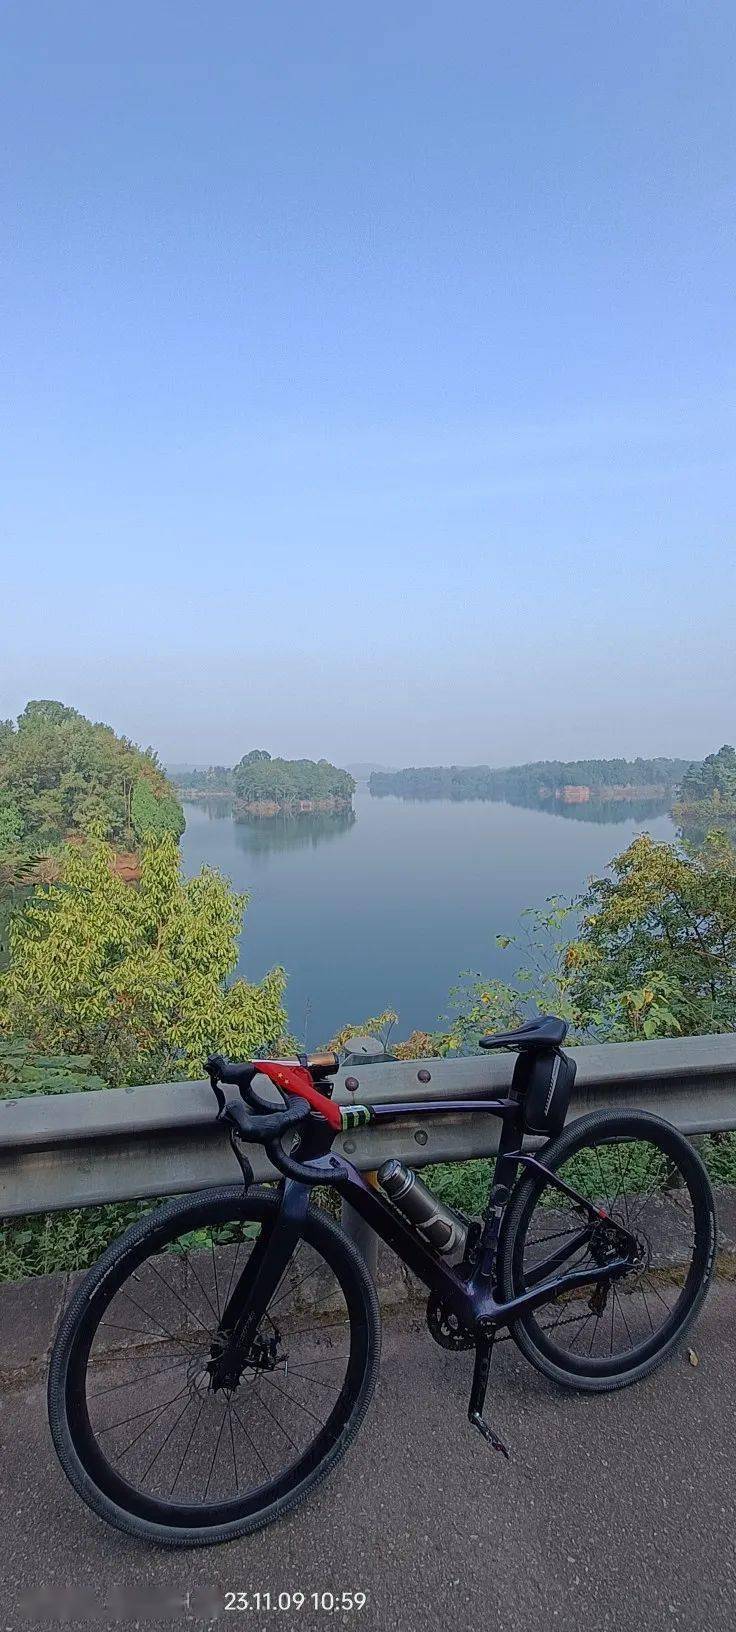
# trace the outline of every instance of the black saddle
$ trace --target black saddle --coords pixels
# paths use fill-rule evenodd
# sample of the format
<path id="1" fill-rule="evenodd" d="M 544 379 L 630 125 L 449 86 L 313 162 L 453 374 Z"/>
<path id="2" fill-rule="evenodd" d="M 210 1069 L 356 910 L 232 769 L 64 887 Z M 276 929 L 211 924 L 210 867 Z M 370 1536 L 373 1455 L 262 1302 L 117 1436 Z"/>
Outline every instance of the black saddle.
<path id="1" fill-rule="evenodd" d="M 529 1052 L 538 1052 L 558 1048 L 564 1040 L 568 1029 L 567 1022 L 552 1015 L 545 1015 L 529 1021 L 517 1029 L 490 1035 L 480 1039 L 480 1046 L 485 1049 L 499 1049 L 506 1048 Z"/>

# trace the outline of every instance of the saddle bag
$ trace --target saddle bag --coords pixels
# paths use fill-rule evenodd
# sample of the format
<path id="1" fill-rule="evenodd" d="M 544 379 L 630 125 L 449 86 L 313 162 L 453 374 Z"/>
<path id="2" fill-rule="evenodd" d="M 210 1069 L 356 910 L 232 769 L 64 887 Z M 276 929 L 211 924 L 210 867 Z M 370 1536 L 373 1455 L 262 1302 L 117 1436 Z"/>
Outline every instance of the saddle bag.
<path id="1" fill-rule="evenodd" d="M 576 1073 L 576 1063 L 560 1050 L 538 1052 L 522 1050 L 518 1056 L 513 1077 L 512 1090 L 522 1103 L 525 1132 L 550 1138 L 558 1135 L 563 1129 Z"/>

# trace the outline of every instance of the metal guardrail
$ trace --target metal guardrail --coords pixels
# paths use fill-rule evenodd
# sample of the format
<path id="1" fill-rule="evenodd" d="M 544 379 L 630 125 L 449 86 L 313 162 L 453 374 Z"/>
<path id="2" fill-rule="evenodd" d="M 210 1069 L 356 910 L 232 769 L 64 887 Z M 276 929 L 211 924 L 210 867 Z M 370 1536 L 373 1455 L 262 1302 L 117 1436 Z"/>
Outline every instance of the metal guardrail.
<path id="1" fill-rule="evenodd" d="M 187 1082 L 85 1093 L 0 1099 L 0 1218 L 124 1200 L 163 1197 L 237 1179 L 237 1170 L 223 1126 L 215 1122 L 213 1097 L 207 1082 Z M 736 1129 L 736 1034 L 573 1048 L 578 1067 L 571 1118 L 595 1108 L 641 1106 L 660 1114 L 688 1134 Z M 335 1099 L 344 1103 L 442 1100 L 480 1093 L 494 1098 L 510 1081 L 514 1058 L 508 1055 L 389 1062 L 349 1067 L 338 1074 Z M 345 1134 L 337 1143 L 359 1169 L 372 1169 L 388 1156 L 397 1156 L 418 1168 L 432 1162 L 490 1155 L 496 1150 L 500 1121 L 484 1114 L 411 1116 L 394 1125 Z M 258 1179 L 275 1176 L 259 1147 L 253 1147 L 254 1167 Z M 353 1093 L 344 1085 L 348 1076 L 359 1081 Z M 429 1081 L 419 1081 L 418 1072 L 429 1073 Z"/>

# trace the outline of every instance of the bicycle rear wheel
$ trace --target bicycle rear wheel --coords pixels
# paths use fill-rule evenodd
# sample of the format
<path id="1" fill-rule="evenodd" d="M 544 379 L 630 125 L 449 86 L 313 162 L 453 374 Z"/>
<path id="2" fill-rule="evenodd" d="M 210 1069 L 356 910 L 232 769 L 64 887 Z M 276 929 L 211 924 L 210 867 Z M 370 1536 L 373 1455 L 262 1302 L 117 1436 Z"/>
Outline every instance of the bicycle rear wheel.
<path id="1" fill-rule="evenodd" d="M 135 1536 L 169 1545 L 205 1545 L 232 1539 L 262 1526 L 294 1506 L 340 1459 L 357 1433 L 373 1391 L 381 1345 L 375 1289 L 359 1255 L 330 1219 L 311 1207 L 295 1251 L 264 1316 L 236 1387 L 212 1391 L 209 1369 L 223 1306 L 273 1226 L 279 1204 L 274 1194 L 235 1186 L 168 1203 L 130 1228 L 84 1279 L 64 1316 L 53 1348 L 48 1385 L 49 1415 L 56 1451 L 75 1490 L 100 1517 Z"/>
<path id="2" fill-rule="evenodd" d="M 558 1298 L 511 1323 L 510 1332 L 526 1357 L 543 1373 L 559 1383 L 597 1393 L 627 1385 L 649 1374 L 671 1354 L 696 1316 L 712 1275 L 716 1240 L 715 1208 L 709 1178 L 693 1146 L 669 1124 L 643 1111 L 598 1112 L 576 1120 L 539 1157 L 562 1180 L 602 1208 L 638 1240 L 637 1268 L 596 1291 L 594 1284 L 561 1292 Z M 499 1289 L 505 1302 L 533 1285 L 535 1268 L 581 1231 L 581 1211 L 546 1178 L 531 1172 L 517 1183 L 506 1217 L 499 1253 Z M 578 1246 L 554 1273 L 558 1275 L 602 1262 L 603 1234 Z"/>

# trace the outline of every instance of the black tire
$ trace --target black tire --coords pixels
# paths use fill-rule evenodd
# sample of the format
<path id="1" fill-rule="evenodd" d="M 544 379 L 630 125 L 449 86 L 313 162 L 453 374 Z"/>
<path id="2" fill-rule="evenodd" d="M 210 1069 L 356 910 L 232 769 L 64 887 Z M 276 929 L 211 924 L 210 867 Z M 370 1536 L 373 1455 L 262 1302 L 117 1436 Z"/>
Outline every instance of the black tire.
<path id="1" fill-rule="evenodd" d="M 222 1275 L 241 1275 L 249 1251 L 269 1229 L 279 1207 L 274 1193 L 235 1185 L 168 1202 L 132 1226 L 103 1256 L 81 1283 L 62 1318 L 52 1352 L 48 1384 L 49 1417 L 54 1444 L 63 1469 L 78 1494 L 99 1517 L 139 1539 L 169 1546 L 202 1546 L 227 1541 L 260 1528 L 293 1508 L 331 1471 L 356 1436 L 373 1394 L 380 1352 L 380 1321 L 374 1285 L 354 1246 L 326 1215 L 311 1205 L 300 1242 L 260 1329 L 276 1347 L 295 1343 L 301 1372 L 289 1370 L 289 1354 L 277 1357 L 285 1366 L 276 1385 L 277 1365 L 250 1363 L 234 1391 L 212 1394 L 203 1370 L 210 1327 L 227 1298 Z M 203 1468 L 214 1438 L 232 1442 L 232 1471 L 219 1486 L 206 1482 L 203 1501 L 172 1499 L 181 1468 L 167 1497 L 145 1488 L 145 1475 L 123 1474 L 112 1458 L 124 1459 L 108 1435 L 145 1418 L 142 1445 L 160 1413 L 156 1404 L 104 1427 L 97 1424 L 106 1407 L 92 1404 L 110 1394 L 118 1411 L 148 1398 L 152 1390 L 176 1388 L 181 1382 L 182 1416 L 199 1409 L 189 1443 Z M 237 1457 L 238 1442 L 247 1465 L 253 1451 L 269 1475 L 244 1495 Z M 291 1331 L 283 1338 L 272 1316 L 292 1293 Z M 284 1435 L 296 1454 L 277 1475 L 271 1467 Z M 179 1458 L 175 1423 L 155 1457 Z M 314 1368 L 348 1361 L 342 1385 Z M 298 1268 L 315 1263 L 295 1285 L 297 1253 L 305 1253 Z M 303 1290 L 304 1283 L 319 1272 L 316 1298 Z M 215 1424 L 200 1450 L 198 1438 L 203 1411 L 205 1430 Z M 283 1398 L 296 1408 L 285 1427 Z M 120 1327 L 118 1296 L 131 1327 Z M 255 1428 L 256 1401 L 267 1413 Z M 162 1433 L 174 1401 L 167 1401 L 161 1424 Z M 314 1435 L 303 1448 L 292 1435 Z M 336 1332 L 345 1354 L 333 1355 Z M 266 1382 L 275 1390 L 267 1397 L 259 1392 Z M 205 1246 L 208 1231 L 213 1272 Z M 244 1239 L 247 1253 L 237 1269 Z M 127 1389 L 119 1406 L 114 1396 Z M 105 1321 L 110 1309 L 119 1320 Z M 215 1410 L 221 1411 L 218 1437 Z"/>
<path id="2" fill-rule="evenodd" d="M 642 1240 L 644 1267 L 612 1283 L 604 1311 L 606 1323 L 596 1340 L 596 1330 L 603 1316 L 590 1308 L 591 1287 L 561 1298 L 524 1315 L 510 1325 L 510 1333 L 527 1359 L 554 1382 L 589 1392 L 606 1392 L 645 1378 L 673 1352 L 695 1318 L 705 1296 L 713 1270 L 717 1240 L 714 1202 L 708 1174 L 692 1145 L 669 1124 L 648 1113 L 635 1111 L 600 1112 L 577 1119 L 539 1154 L 539 1159 L 577 1189 L 582 1187 L 579 1172 L 597 1173 L 585 1194 L 604 1203 L 608 1211 Z M 567 1216 L 577 1228 L 581 1219 L 547 1180 L 531 1171 L 517 1182 L 505 1219 L 499 1250 L 499 1293 L 504 1302 L 525 1290 L 537 1247 L 537 1259 L 557 1249 L 548 1245 L 568 1233 L 558 1227 Z M 622 1151 L 647 1151 L 649 1167 L 633 1166 L 640 1173 L 630 1208 Z M 567 1267 L 580 1267 L 591 1260 L 590 1248 L 583 1248 Z M 593 1354 L 593 1346 L 604 1349 L 610 1323 L 610 1353 Z M 549 1233 L 535 1239 L 533 1231 L 540 1226 Z M 659 1250 L 656 1265 L 652 1249 L 653 1237 Z M 654 1174 L 654 1188 L 648 1189 L 650 1172 Z M 594 1325 L 587 1353 L 591 1319 Z"/>

